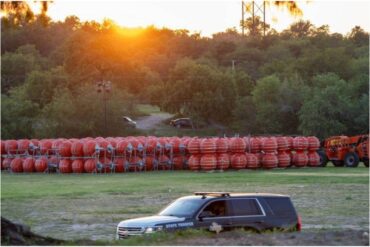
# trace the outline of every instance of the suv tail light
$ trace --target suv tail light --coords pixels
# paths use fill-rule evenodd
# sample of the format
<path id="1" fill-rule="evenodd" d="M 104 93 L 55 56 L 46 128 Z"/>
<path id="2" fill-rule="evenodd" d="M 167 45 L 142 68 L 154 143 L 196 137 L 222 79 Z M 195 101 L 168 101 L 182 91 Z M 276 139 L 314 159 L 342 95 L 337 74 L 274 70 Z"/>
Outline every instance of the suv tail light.
<path id="1" fill-rule="evenodd" d="M 298 221 L 296 227 L 297 227 L 297 231 L 301 231 L 302 223 L 301 218 L 298 214 Z"/>

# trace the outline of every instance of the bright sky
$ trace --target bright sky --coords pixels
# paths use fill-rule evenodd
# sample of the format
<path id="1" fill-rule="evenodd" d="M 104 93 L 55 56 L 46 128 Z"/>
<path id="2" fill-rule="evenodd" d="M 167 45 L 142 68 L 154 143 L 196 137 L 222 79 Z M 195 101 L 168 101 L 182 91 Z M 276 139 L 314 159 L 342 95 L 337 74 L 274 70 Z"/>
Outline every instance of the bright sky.
<path id="1" fill-rule="evenodd" d="M 151 25 L 158 27 L 167 27 L 173 29 L 187 29 L 193 32 L 200 32 L 204 36 L 210 36 L 214 33 L 224 31 L 228 28 L 235 27 L 239 28 L 239 22 L 241 18 L 241 0 L 217 1 L 201 0 L 197 1 L 191 0 L 181 0 L 163 1 L 159 0 L 143 1 L 130 1 L 126 0 L 120 1 L 99 1 L 79 0 L 75 1 L 61 0 L 56 0 L 50 5 L 48 13 L 54 20 L 62 20 L 69 15 L 77 15 L 82 21 L 89 20 L 96 20 L 100 22 L 105 18 L 111 19 L 123 26 L 128 27 L 145 27 Z M 298 4 L 303 11 L 303 15 L 300 19 L 309 20 L 317 26 L 328 24 L 332 32 L 348 33 L 355 25 L 359 25 L 367 31 L 370 31 L 370 1 L 323 1 L 313 0 L 308 2 L 299 0 Z M 290 23 L 300 20 L 289 15 L 285 9 L 281 10 L 272 7 L 268 7 L 266 13 L 267 13 L 266 20 L 274 28 L 279 31 L 288 27 Z M 277 18 L 277 23 L 272 21 Z"/>

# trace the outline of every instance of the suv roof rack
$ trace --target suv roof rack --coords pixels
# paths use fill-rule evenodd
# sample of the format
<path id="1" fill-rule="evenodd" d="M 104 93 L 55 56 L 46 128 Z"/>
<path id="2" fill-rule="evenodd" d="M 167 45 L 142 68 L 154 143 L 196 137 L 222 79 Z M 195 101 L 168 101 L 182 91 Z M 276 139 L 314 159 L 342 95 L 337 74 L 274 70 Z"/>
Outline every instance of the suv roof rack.
<path id="1" fill-rule="evenodd" d="M 203 199 L 204 198 L 207 196 L 211 196 L 224 197 L 230 197 L 230 193 L 228 192 L 194 192 L 194 195 L 201 195 Z"/>

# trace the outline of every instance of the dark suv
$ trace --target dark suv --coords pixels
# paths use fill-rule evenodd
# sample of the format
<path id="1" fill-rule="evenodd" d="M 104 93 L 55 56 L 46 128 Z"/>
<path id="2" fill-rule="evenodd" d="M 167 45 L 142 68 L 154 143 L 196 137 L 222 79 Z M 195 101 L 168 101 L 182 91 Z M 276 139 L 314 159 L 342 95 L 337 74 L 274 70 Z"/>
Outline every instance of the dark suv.
<path id="1" fill-rule="evenodd" d="M 189 118 L 177 118 L 179 119 L 174 119 L 170 121 L 170 125 L 171 125 L 177 128 L 192 128 L 193 130 L 194 126 L 192 120 Z"/>
<path id="2" fill-rule="evenodd" d="M 260 231 L 269 229 L 296 230 L 300 231 L 301 227 L 301 222 L 291 201 L 289 196 L 274 194 L 262 194 L 258 193 L 248 194 L 234 194 L 223 192 L 197 192 L 192 196 L 181 197 L 173 202 L 161 211 L 158 215 L 128 220 L 120 222 L 117 228 L 117 239 L 124 238 L 131 235 L 141 235 L 145 233 L 152 233 L 163 230 L 168 231 L 190 228 L 204 228 L 217 231 L 222 229 L 241 228 L 250 229 Z"/>

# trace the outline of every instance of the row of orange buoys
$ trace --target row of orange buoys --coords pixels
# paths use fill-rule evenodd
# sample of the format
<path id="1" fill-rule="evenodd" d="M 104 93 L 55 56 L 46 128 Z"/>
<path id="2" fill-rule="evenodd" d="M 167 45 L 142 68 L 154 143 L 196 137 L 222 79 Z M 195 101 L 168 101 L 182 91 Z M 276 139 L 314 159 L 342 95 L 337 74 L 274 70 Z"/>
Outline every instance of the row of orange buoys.
<path id="1" fill-rule="evenodd" d="M 307 137 L 299 136 L 294 138 L 289 136 L 267 137 L 209 137 L 205 138 L 191 137 L 170 137 L 140 136 L 136 137 L 131 136 L 127 137 L 110 137 L 106 138 L 100 137 L 94 138 L 90 137 L 79 139 L 67 139 L 63 138 L 53 139 L 39 139 L 1 140 L 1 168 L 15 172 L 43 172 L 48 171 L 52 168 L 56 168 L 60 173 L 122 172 L 133 171 L 168 170 L 172 169 L 179 170 L 189 169 L 194 171 L 201 170 L 205 171 L 235 169 L 251 169 L 264 168 L 269 169 L 279 167 L 284 168 L 292 166 L 299 167 L 310 166 L 314 167 L 319 165 L 320 159 L 317 151 L 321 145 L 317 137 Z"/>

